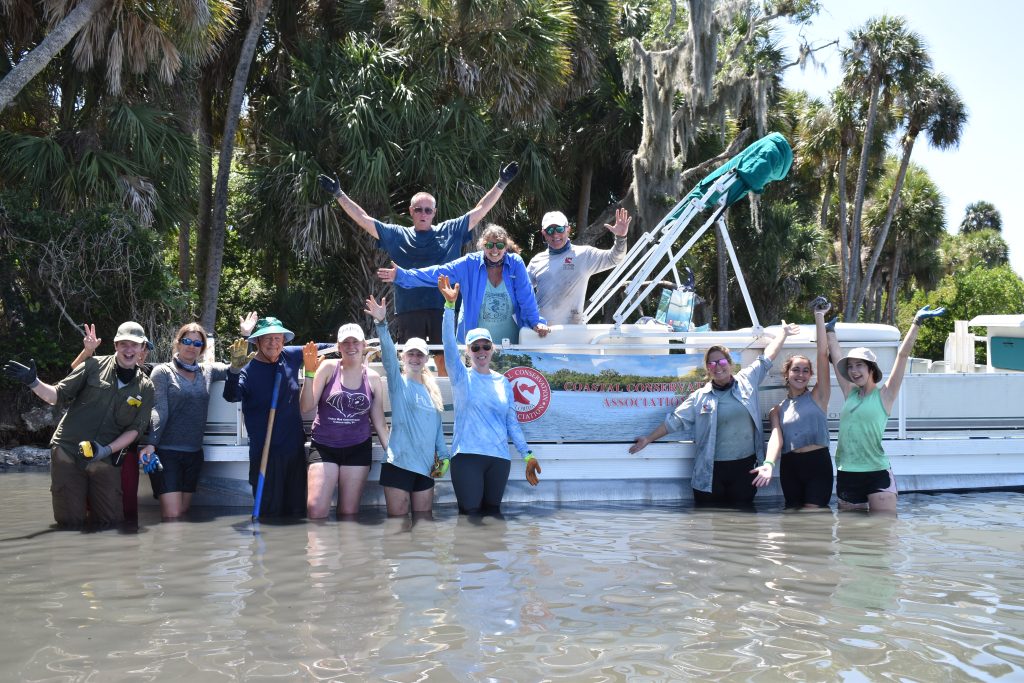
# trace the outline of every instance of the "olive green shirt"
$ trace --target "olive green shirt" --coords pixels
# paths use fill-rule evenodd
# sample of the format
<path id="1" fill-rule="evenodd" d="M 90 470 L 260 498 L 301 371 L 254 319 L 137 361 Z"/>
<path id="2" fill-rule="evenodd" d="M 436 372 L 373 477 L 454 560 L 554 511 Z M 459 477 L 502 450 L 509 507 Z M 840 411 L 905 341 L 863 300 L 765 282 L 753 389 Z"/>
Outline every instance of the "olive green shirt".
<path id="1" fill-rule="evenodd" d="M 140 370 L 131 382 L 119 388 L 116 373 L 116 357 L 112 355 L 98 358 L 88 358 L 55 386 L 59 403 L 69 405 L 52 438 L 51 445 L 59 447 L 72 456 L 77 456 L 79 442 L 90 440 L 106 446 L 129 430 L 136 430 L 141 438 L 147 432 L 154 403 L 154 385 Z"/>

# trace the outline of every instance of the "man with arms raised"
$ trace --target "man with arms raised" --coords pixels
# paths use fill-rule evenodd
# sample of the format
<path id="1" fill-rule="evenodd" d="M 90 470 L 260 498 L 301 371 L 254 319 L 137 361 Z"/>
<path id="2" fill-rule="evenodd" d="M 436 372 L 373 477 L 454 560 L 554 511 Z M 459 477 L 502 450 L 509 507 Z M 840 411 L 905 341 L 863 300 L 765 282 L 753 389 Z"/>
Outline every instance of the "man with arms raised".
<path id="1" fill-rule="evenodd" d="M 612 268 L 623 260 L 627 251 L 626 237 L 631 219 L 627 211 L 620 207 L 616 212 L 615 225 L 604 225 L 615 236 L 613 249 L 603 250 L 588 246 L 576 246 L 571 243 L 569 222 L 564 213 L 557 211 L 547 212 L 542 219 L 541 233 L 549 248 L 531 258 L 527 269 L 531 282 L 535 288 L 537 301 L 540 312 L 549 325 L 582 324 L 588 280 L 592 275 Z"/>
<path id="2" fill-rule="evenodd" d="M 338 180 L 321 174 L 318 179 L 322 187 L 333 195 L 338 203 L 350 218 L 374 239 L 378 248 L 386 252 L 394 263 L 403 268 L 422 268 L 446 263 L 461 256 L 462 245 L 472 239 L 471 231 L 493 207 L 507 185 L 518 174 L 518 164 L 514 161 L 500 169 L 498 182 L 479 200 L 477 205 L 463 216 L 433 225 L 437 207 L 435 198 L 427 192 L 415 193 L 410 202 L 409 213 L 413 221 L 412 227 L 383 223 L 371 216 L 342 191 Z M 394 289 L 395 311 L 393 338 L 402 343 L 412 337 L 420 337 L 432 344 L 441 343 L 441 322 L 444 300 L 435 288 Z M 443 357 L 439 354 L 434 358 L 440 374 L 445 374 Z"/>

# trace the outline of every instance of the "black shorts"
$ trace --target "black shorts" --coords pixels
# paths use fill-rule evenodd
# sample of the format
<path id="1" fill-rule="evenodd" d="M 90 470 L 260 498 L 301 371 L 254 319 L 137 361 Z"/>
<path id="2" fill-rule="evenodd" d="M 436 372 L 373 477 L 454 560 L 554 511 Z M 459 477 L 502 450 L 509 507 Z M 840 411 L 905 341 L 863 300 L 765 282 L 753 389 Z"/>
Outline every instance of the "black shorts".
<path id="1" fill-rule="evenodd" d="M 159 449 L 157 453 L 163 469 L 150 474 L 151 486 L 155 497 L 171 492 L 194 493 L 197 488 L 200 474 L 204 461 L 204 453 L 202 449 L 194 452 L 187 452 L 164 449 Z"/>
<path id="2" fill-rule="evenodd" d="M 379 482 L 381 486 L 393 488 L 408 492 L 418 492 L 432 489 L 435 484 L 433 478 L 401 468 L 386 462 L 381 464 Z"/>
<path id="3" fill-rule="evenodd" d="M 866 504 L 870 494 L 887 492 L 897 494 L 897 489 L 895 479 L 891 469 L 884 470 L 863 472 L 852 472 L 838 471 L 836 477 L 836 495 L 839 500 L 852 504 Z"/>
<path id="4" fill-rule="evenodd" d="M 442 344 L 442 319 L 443 309 L 418 309 L 397 314 L 392 322 L 391 329 L 392 337 L 396 343 L 402 344 L 412 337 L 419 337 L 426 340 L 428 344 L 435 345 Z"/>
<path id="5" fill-rule="evenodd" d="M 803 452 L 789 452 L 782 454 L 780 481 L 787 508 L 801 508 L 809 504 L 824 508 L 829 506 L 834 482 L 831 455 L 827 446 L 814 450 Z"/>
<path id="6" fill-rule="evenodd" d="M 340 466 L 346 466 L 369 467 L 372 462 L 372 442 L 370 437 L 363 442 L 349 447 L 334 447 L 323 445 L 311 440 L 307 461 L 307 465 L 317 463 L 330 463 Z"/>

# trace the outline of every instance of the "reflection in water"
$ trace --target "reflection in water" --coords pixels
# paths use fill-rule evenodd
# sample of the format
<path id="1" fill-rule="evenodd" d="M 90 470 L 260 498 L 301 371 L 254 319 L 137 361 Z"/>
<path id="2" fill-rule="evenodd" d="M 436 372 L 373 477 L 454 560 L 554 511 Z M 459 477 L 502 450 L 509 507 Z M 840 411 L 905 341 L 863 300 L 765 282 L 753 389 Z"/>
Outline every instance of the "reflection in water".
<path id="1" fill-rule="evenodd" d="M 0 669 L 8 680 L 280 680 L 593 681 L 717 679 L 758 680 L 1006 680 L 1024 678 L 1024 578 L 1020 573 L 1024 496 L 1009 493 L 901 497 L 900 518 L 853 514 L 702 511 L 666 506 L 599 506 L 511 508 L 504 518 L 469 519 L 442 507 L 433 520 L 388 519 L 381 511 L 366 511 L 355 521 L 252 526 L 245 511 L 198 511 L 189 523 L 159 524 L 157 509 L 145 509 L 139 534 L 58 532 L 39 534 L 49 516 L 46 474 L 10 473 L 1 476 L 0 572 L 5 619 L 0 629 Z"/>

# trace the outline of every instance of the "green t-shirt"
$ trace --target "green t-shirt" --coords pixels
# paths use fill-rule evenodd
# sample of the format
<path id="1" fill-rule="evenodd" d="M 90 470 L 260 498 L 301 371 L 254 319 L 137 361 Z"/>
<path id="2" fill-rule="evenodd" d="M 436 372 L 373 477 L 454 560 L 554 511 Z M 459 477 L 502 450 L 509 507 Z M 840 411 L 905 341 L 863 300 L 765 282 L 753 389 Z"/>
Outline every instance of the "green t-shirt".
<path id="1" fill-rule="evenodd" d="M 880 389 L 876 388 L 864 398 L 858 389 L 852 391 L 846 400 L 841 413 L 838 444 L 835 457 L 837 470 L 848 472 L 866 472 L 886 470 L 890 468 L 890 463 L 882 447 L 882 438 L 889 416 L 884 407 L 881 396 Z"/>
<path id="2" fill-rule="evenodd" d="M 730 389 L 724 391 L 714 390 L 714 394 L 717 399 L 717 411 L 714 461 L 718 462 L 739 460 L 756 453 L 754 424 L 748 409 L 735 397 Z"/>

